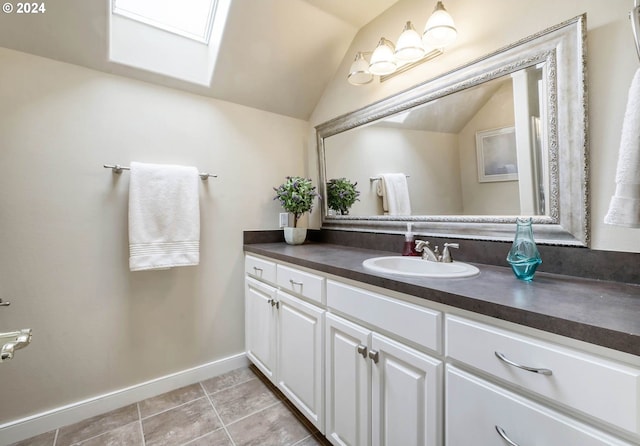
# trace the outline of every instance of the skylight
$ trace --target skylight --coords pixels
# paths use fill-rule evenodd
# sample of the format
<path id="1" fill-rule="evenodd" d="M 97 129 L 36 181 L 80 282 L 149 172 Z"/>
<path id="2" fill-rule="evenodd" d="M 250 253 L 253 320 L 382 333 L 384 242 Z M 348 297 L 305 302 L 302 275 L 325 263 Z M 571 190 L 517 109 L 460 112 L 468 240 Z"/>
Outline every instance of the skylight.
<path id="1" fill-rule="evenodd" d="M 198 41 L 208 45 L 211 31 L 211 26 L 215 12 L 216 0 L 113 0 L 113 13 Z"/>

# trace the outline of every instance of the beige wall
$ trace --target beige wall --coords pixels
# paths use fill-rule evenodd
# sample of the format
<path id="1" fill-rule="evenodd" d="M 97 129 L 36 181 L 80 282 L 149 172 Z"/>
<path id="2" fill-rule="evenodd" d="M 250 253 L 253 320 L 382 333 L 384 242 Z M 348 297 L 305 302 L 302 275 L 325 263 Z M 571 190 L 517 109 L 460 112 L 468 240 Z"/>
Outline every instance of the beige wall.
<path id="1" fill-rule="evenodd" d="M 0 424 L 232 355 L 244 351 L 242 230 L 277 228 L 278 204 L 272 200 L 273 189 L 288 174 L 304 174 L 308 127 L 306 122 L 69 65 L 0 48 L 0 250 L 0 296 L 13 303 L 0 312 L 0 329 L 33 328 L 33 344 L 2 365 L 2 398 Z M 201 217 L 201 266 L 153 272 L 128 272 L 127 220 L 128 172 L 116 177 L 102 163 L 128 164 L 132 161 L 193 165 L 220 176 L 200 185 Z"/>
<path id="2" fill-rule="evenodd" d="M 591 0 L 571 1 L 541 0 L 449 0 L 444 3 L 455 19 L 459 32 L 458 41 L 441 57 L 381 84 L 376 82 L 360 87 L 353 87 L 345 81 L 355 51 L 371 51 L 382 35 L 395 40 L 406 20 L 411 19 L 419 29 L 423 27 L 431 11 L 431 6 L 420 0 L 400 0 L 397 4 L 372 21 L 357 34 L 334 78 L 327 88 L 311 118 L 313 126 L 344 113 L 352 111 L 410 87 L 541 30 L 586 12 L 587 16 L 587 65 L 591 182 L 591 221 L 592 247 L 596 249 L 640 252 L 640 235 L 637 230 L 604 225 L 603 219 L 615 187 L 614 181 L 620 135 L 628 88 L 638 63 L 628 17 L 632 1 Z"/>
<path id="3" fill-rule="evenodd" d="M 358 183 L 357 189 L 361 192 L 360 198 L 351 209 L 350 215 L 366 216 L 383 214 L 382 199 L 376 195 L 376 184 L 369 179 L 383 173 L 404 173 L 409 176 L 408 185 L 412 211 L 412 215 L 424 215 L 460 213 L 462 209 L 459 172 L 458 141 L 457 135 L 377 126 L 369 126 L 365 128 L 343 133 L 330 138 L 325 144 L 328 179 L 345 177 Z M 444 193 L 432 193 L 437 186 L 442 186 Z"/>
<path id="4" fill-rule="evenodd" d="M 499 89 L 464 127 L 459 134 L 460 166 L 462 189 L 462 198 L 464 213 L 468 215 L 515 215 L 520 214 L 520 204 L 518 182 L 514 181 L 479 183 L 478 178 L 476 140 L 476 132 L 486 130 L 514 126 L 513 87 L 512 82 L 507 82 Z"/>

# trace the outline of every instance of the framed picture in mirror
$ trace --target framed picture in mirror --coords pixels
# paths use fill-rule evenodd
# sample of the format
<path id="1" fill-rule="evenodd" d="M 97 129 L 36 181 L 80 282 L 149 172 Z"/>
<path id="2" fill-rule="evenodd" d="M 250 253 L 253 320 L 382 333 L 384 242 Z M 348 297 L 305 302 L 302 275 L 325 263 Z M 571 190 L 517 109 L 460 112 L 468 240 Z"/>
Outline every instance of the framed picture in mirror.
<path id="1" fill-rule="evenodd" d="M 485 130 L 476 132 L 476 143 L 478 174 L 478 180 L 480 183 L 505 181 L 518 181 L 518 162 L 516 140 L 514 127 L 505 127 L 503 128 Z"/>

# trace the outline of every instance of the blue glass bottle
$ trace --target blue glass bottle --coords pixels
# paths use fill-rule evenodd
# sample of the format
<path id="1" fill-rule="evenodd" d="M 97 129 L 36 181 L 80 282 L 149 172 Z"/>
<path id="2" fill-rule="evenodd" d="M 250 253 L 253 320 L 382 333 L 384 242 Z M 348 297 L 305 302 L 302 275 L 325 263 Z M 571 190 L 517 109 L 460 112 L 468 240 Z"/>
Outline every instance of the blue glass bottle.
<path id="1" fill-rule="evenodd" d="M 541 258 L 533 237 L 532 218 L 518 218 L 515 238 L 512 246 L 507 256 L 507 260 L 511 266 L 513 271 L 517 278 L 526 281 L 531 281 L 535 274 L 537 268 L 542 262 Z"/>

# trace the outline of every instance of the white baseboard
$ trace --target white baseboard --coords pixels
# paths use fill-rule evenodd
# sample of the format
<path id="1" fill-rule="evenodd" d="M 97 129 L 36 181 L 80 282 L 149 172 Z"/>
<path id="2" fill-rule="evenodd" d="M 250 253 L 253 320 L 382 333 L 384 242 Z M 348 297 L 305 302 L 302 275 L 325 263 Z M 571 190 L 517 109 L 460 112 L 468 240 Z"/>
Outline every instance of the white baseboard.
<path id="1" fill-rule="evenodd" d="M 148 381 L 139 384 L 40 413 L 21 419 L 0 425 L 0 445 L 6 445 L 80 421 L 93 416 L 108 412 L 127 405 L 214 377 L 235 369 L 247 366 L 249 362 L 244 352 L 235 355 Z"/>

